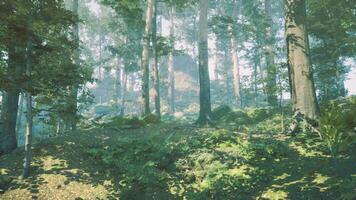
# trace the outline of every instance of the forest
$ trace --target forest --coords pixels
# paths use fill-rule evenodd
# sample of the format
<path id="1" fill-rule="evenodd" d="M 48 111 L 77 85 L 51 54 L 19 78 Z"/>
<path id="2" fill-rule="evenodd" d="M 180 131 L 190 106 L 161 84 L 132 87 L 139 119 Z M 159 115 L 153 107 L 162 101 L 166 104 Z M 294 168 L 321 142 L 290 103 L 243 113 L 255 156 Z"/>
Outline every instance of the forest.
<path id="1" fill-rule="evenodd" d="M 101 199 L 148 200 L 246 200 L 251 199 L 356 200 L 356 0 L 0 0 L 0 200 L 97 200 Z"/>

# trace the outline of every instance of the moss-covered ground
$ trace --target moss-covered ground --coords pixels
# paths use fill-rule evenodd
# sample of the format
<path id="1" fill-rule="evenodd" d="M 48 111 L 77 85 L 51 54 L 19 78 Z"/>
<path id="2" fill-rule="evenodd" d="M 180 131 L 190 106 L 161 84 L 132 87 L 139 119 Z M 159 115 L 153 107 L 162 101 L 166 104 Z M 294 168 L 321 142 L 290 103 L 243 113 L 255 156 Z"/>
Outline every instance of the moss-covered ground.
<path id="1" fill-rule="evenodd" d="M 292 137 L 276 133 L 260 133 L 252 125 L 248 132 L 226 124 L 208 128 L 203 128 L 184 122 L 172 122 L 148 125 L 143 127 L 116 129 L 105 126 L 72 132 L 36 143 L 33 148 L 33 165 L 30 178 L 26 180 L 20 179 L 24 154 L 21 148 L 0 158 L 1 181 L 0 188 L 0 199 L 46 199 L 50 200 L 61 199 L 188 199 L 219 199 L 223 200 L 234 199 L 350 199 L 356 199 L 356 153 L 354 146 L 332 158 L 326 147 L 316 135 L 304 134 Z"/>

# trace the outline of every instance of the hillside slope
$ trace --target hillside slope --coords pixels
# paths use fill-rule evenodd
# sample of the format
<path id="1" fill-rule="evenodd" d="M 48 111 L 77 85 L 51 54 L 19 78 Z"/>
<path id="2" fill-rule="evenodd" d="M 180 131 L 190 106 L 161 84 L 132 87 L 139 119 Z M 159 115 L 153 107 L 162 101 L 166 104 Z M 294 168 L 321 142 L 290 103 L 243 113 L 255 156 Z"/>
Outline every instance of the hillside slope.
<path id="1" fill-rule="evenodd" d="M 62 136 L 45 140 L 35 144 L 33 152 L 34 159 L 31 177 L 25 181 L 18 178 L 22 168 L 23 151 L 19 149 L 10 154 L 0 158 L 1 182 L 0 186 L 1 190 L 0 199 L 141 199 L 339 199 L 355 199 L 356 187 L 356 155 L 347 152 L 335 159 L 327 155 L 325 148 L 317 138 L 302 136 L 292 138 L 284 135 L 248 134 L 241 133 L 229 128 L 200 128 L 187 124 L 172 123 L 152 125 L 141 128 L 120 130 L 107 128 L 97 128 L 89 130 L 73 132 Z"/>

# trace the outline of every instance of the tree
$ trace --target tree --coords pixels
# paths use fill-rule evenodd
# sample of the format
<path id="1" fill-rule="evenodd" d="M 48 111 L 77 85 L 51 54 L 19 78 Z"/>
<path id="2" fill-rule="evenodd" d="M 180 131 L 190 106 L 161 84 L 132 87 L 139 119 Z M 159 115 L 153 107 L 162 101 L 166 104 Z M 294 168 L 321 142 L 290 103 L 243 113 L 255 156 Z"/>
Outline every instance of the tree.
<path id="1" fill-rule="evenodd" d="M 154 9 L 152 31 L 152 39 L 153 59 L 153 72 L 154 90 L 154 94 L 155 112 L 159 119 L 161 118 L 161 114 L 160 97 L 160 83 L 159 72 L 158 61 L 157 42 L 157 6 L 158 2 L 156 0 L 154 3 Z"/>
<path id="2" fill-rule="evenodd" d="M 199 38 L 198 42 L 199 42 L 198 46 L 199 54 L 199 73 L 200 95 L 200 110 L 199 117 L 197 123 L 200 124 L 209 124 L 213 121 L 211 109 L 210 88 L 210 82 L 208 64 L 208 24 L 207 20 L 208 12 L 208 0 L 200 0 L 199 6 L 200 10 L 199 15 Z"/>
<path id="3" fill-rule="evenodd" d="M 0 151 L 7 153 L 16 148 L 16 141 L 15 126 L 17 117 L 18 105 L 18 96 L 19 92 L 27 92 L 36 97 L 36 110 L 45 111 L 51 120 L 47 120 L 50 124 L 54 116 L 58 118 L 59 115 L 63 120 L 70 112 L 68 100 L 69 98 L 68 89 L 74 85 L 78 85 L 91 79 L 91 71 L 86 68 L 75 69 L 71 60 L 75 46 L 69 37 L 70 33 L 70 27 L 77 21 L 75 16 L 64 7 L 64 3 L 61 1 L 43 0 L 45 1 L 4 1 L 0 6 L 1 20 L 2 27 L 5 31 L 4 34 L 0 34 L 1 52 L 6 52 L 9 56 L 0 58 L 1 61 L 6 60 L 5 71 L 0 73 L 0 90 L 4 92 L 2 115 L 1 117 L 3 125 L 0 135 Z M 29 33 L 31 37 L 31 76 L 25 74 L 26 68 L 28 49 Z M 31 15 L 33 27 L 30 27 L 28 21 Z M 66 124 L 69 124 L 69 119 Z"/>
<path id="4" fill-rule="evenodd" d="M 233 67 L 232 65 L 233 81 L 235 100 L 235 102 L 238 108 L 241 106 L 241 92 L 240 79 L 239 60 L 238 53 L 237 49 L 238 47 L 236 35 L 236 23 L 233 23 L 231 27 L 231 52 Z M 233 9 L 233 13 L 232 18 L 233 16 L 233 22 L 237 21 L 238 15 L 239 15 L 238 10 L 240 5 L 241 7 L 240 0 L 235 0 Z"/>
<path id="5" fill-rule="evenodd" d="M 286 33 L 287 47 L 289 71 L 291 80 L 291 87 L 294 112 L 299 112 L 309 119 L 317 119 L 319 114 L 314 86 L 312 69 L 309 52 L 308 38 L 305 21 L 306 19 L 305 0 L 286 0 Z"/>
<path id="6" fill-rule="evenodd" d="M 6 44 L 8 55 L 7 69 L 6 76 L 8 86 L 3 94 L 2 114 L 1 117 L 2 125 L 2 129 L 0 133 L 0 152 L 7 153 L 13 150 L 17 147 L 16 132 L 16 123 L 17 119 L 18 107 L 19 96 L 21 88 L 21 78 L 23 75 L 25 63 L 25 56 L 26 42 L 27 36 L 21 30 L 26 26 L 24 21 L 20 19 L 26 15 L 21 12 L 15 12 L 15 9 L 11 9 L 8 14 L 12 16 L 5 19 L 8 20 L 6 25 L 7 29 L 5 34 L 7 34 L 8 39 Z M 9 4 L 11 2 L 6 2 Z"/>
<path id="7" fill-rule="evenodd" d="M 155 0 L 149 0 L 147 1 L 146 14 L 146 20 L 144 36 L 143 41 L 143 48 L 141 61 L 142 75 L 142 115 L 144 116 L 150 114 L 149 85 L 149 53 L 150 41 L 150 37 L 152 26 L 153 13 L 153 9 L 155 2 Z"/>
<path id="8" fill-rule="evenodd" d="M 265 52 L 267 76 L 266 79 L 266 84 L 267 102 L 268 102 L 270 106 L 277 106 L 276 81 L 276 74 L 277 72 L 275 64 L 274 57 L 273 45 L 274 39 L 272 29 L 273 21 L 272 17 L 272 13 L 271 0 L 265 0 L 265 26 L 266 24 L 265 31 Z"/>
<path id="9" fill-rule="evenodd" d="M 173 4 L 169 12 L 170 22 L 170 46 L 171 48 L 169 52 L 168 59 L 168 95 L 170 112 L 173 113 L 175 112 L 175 79 L 174 60 L 174 53 L 173 55 L 174 49 L 174 42 L 175 44 L 174 37 L 174 24 L 175 12 L 175 8 Z"/>
<path id="10" fill-rule="evenodd" d="M 77 109 L 78 103 L 77 99 L 79 86 L 76 84 L 72 86 L 70 93 L 70 107 L 72 116 L 71 125 L 71 129 L 74 130 L 76 129 L 77 118 L 77 114 L 78 108 Z M 73 53 L 73 62 L 75 69 L 74 71 L 77 72 L 80 64 L 79 40 L 79 23 L 78 21 L 73 25 L 72 36 L 75 45 L 75 49 Z M 73 0 L 72 5 L 72 11 L 78 18 L 79 14 L 78 11 L 79 5 L 79 1 L 77 0 Z"/>
<path id="11" fill-rule="evenodd" d="M 349 9 L 355 7 L 355 3 L 352 1 L 339 1 L 325 0 L 323 1 L 311 0 L 307 2 L 308 12 L 307 16 L 308 22 L 307 26 L 311 41 L 311 47 L 312 61 L 314 69 L 315 80 L 315 84 L 319 100 L 329 100 L 348 95 L 344 85 L 349 68 L 344 61 L 347 59 L 354 59 L 356 52 L 356 39 L 354 35 L 356 29 L 355 14 L 354 9 Z"/>
<path id="12" fill-rule="evenodd" d="M 26 100 L 26 130 L 25 149 L 24 168 L 22 176 L 23 178 L 27 178 L 29 175 L 32 156 L 32 149 L 31 151 L 32 143 L 33 122 L 32 105 L 32 96 L 30 92 L 26 90 L 25 94 Z M 30 31 L 28 34 L 27 44 L 26 55 L 26 76 L 30 78 L 31 80 L 32 62 L 32 36 Z M 28 27 L 31 29 L 32 25 L 32 10 L 30 10 L 29 23 Z"/>

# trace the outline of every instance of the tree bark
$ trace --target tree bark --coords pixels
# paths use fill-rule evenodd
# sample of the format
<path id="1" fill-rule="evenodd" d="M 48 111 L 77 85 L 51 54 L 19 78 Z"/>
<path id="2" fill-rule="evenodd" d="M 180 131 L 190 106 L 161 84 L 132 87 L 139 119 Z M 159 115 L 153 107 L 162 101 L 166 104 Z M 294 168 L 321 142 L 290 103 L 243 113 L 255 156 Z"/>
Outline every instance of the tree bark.
<path id="1" fill-rule="evenodd" d="M 17 148 L 16 129 L 16 125 L 18 109 L 19 98 L 20 90 L 20 81 L 19 83 L 20 76 L 22 76 L 24 71 L 25 61 L 24 57 L 25 53 L 26 43 L 23 38 L 13 38 L 13 35 L 10 36 L 11 40 L 9 45 L 8 43 L 8 63 L 7 76 L 11 82 L 11 87 L 6 90 L 3 94 L 2 114 L 1 116 L 2 126 L 2 130 L 0 133 L 0 152 L 8 153 Z M 16 32 L 16 24 L 9 24 L 9 33 L 16 35 L 21 35 Z"/>
<path id="2" fill-rule="evenodd" d="M 31 93 L 27 91 L 26 93 L 25 91 L 26 103 L 26 129 L 25 150 L 24 169 L 23 174 L 23 178 L 27 178 L 29 176 L 30 172 L 30 168 L 32 156 L 32 149 L 31 151 L 32 143 L 33 122 L 32 107 L 32 98 Z M 27 48 L 26 61 L 27 62 L 26 69 L 26 75 L 31 78 L 32 58 L 32 38 L 33 37 L 29 36 Z"/>
<path id="3" fill-rule="evenodd" d="M 241 88 L 240 79 L 239 60 L 238 53 L 237 48 L 238 50 L 238 44 L 236 36 L 236 29 L 237 29 L 235 24 L 232 24 L 231 29 L 230 37 L 231 45 L 232 66 L 233 80 L 233 84 L 235 100 L 235 104 L 236 104 L 238 108 L 241 107 Z M 240 4 L 239 0 L 237 0 L 234 5 L 233 12 L 233 19 L 237 19 L 239 14 L 238 11 L 238 6 L 240 6 Z"/>
<path id="4" fill-rule="evenodd" d="M 141 101 L 142 105 L 142 116 L 146 116 L 146 115 L 150 114 L 150 106 L 149 85 L 149 56 L 150 38 L 150 34 L 152 29 L 153 9 L 155 1 L 156 0 L 148 0 L 147 2 L 146 17 L 146 21 L 144 35 L 143 42 L 144 42 L 143 46 L 142 59 L 142 97 Z"/>
<path id="5" fill-rule="evenodd" d="M 224 62 L 223 72 L 224 70 L 223 76 L 223 80 L 225 80 L 225 86 L 226 102 L 224 102 L 228 105 L 232 105 L 235 104 L 234 97 L 235 97 L 234 84 L 234 75 L 230 72 L 233 72 L 233 69 L 231 63 L 232 63 L 230 59 L 231 53 L 227 47 L 226 49 L 224 49 Z"/>
<path id="6" fill-rule="evenodd" d="M 173 54 L 175 41 L 174 43 L 174 25 L 175 9 L 173 5 L 170 11 L 170 44 L 171 48 L 169 52 L 168 59 L 168 90 L 169 108 L 169 112 L 173 114 L 175 111 L 175 79 L 174 60 L 174 56 Z"/>
<path id="7" fill-rule="evenodd" d="M 265 34 L 265 48 L 266 70 L 266 74 L 267 76 L 266 85 L 267 101 L 270 106 L 275 107 L 277 106 L 278 102 L 276 91 L 277 84 L 276 79 L 277 72 L 274 59 L 273 44 L 274 38 L 272 32 L 272 28 L 273 22 L 272 15 L 271 0 L 265 0 L 265 12 L 266 20 L 265 18 L 266 23 Z"/>
<path id="8" fill-rule="evenodd" d="M 113 98 L 115 110 L 117 113 L 119 110 L 119 101 L 118 101 L 121 95 L 121 79 L 122 71 L 121 58 L 117 58 L 117 65 L 115 71 L 115 76 L 114 93 Z"/>
<path id="9" fill-rule="evenodd" d="M 123 71 L 121 73 L 122 75 L 121 93 L 121 101 L 120 116 L 124 116 L 125 112 L 125 108 L 126 94 L 127 78 L 127 73 L 125 69 L 125 66 L 123 66 L 121 70 Z"/>
<path id="10" fill-rule="evenodd" d="M 288 54 L 288 61 L 290 73 L 292 90 L 295 112 L 299 112 L 308 118 L 314 120 L 318 118 L 319 112 L 315 92 L 312 69 L 309 52 L 309 48 L 307 32 L 305 23 L 306 17 L 305 0 L 286 0 L 286 31 Z"/>
<path id="11" fill-rule="evenodd" d="M 21 141 L 23 141 L 23 137 L 21 137 L 20 131 L 22 124 L 22 118 L 24 103 L 24 98 L 25 98 L 23 94 L 20 93 L 19 98 L 19 102 L 18 115 L 16 125 L 16 129 L 17 141 L 18 145 L 22 143 Z"/>
<path id="12" fill-rule="evenodd" d="M 78 116 L 77 115 L 78 108 L 77 107 L 77 99 L 79 86 L 80 85 L 76 84 L 71 87 L 70 96 L 71 112 L 71 117 L 70 126 L 72 130 L 76 130 Z M 72 56 L 74 57 L 73 62 L 75 69 L 75 73 L 77 73 L 80 64 L 79 41 L 79 22 L 76 22 L 73 26 L 72 35 L 76 48 L 74 51 L 74 55 Z M 73 13 L 75 13 L 79 18 L 79 11 L 78 13 L 79 4 L 78 0 L 73 0 L 72 9 Z"/>
<path id="13" fill-rule="evenodd" d="M 200 0 L 199 9 L 200 7 L 199 18 L 199 43 L 198 47 L 199 51 L 199 72 L 200 94 L 200 114 L 199 118 L 197 122 L 199 124 L 209 124 L 213 121 L 212 117 L 211 106 L 210 87 L 210 83 L 208 63 L 208 24 L 207 20 L 208 8 L 208 0 Z"/>
<path id="14" fill-rule="evenodd" d="M 153 66 L 153 72 L 154 92 L 155 112 L 159 119 L 161 118 L 161 114 L 160 97 L 160 86 L 159 69 L 158 62 L 157 43 L 157 1 L 155 1 L 154 4 L 154 10 L 152 26 L 152 31 L 153 59 L 154 59 Z"/>

